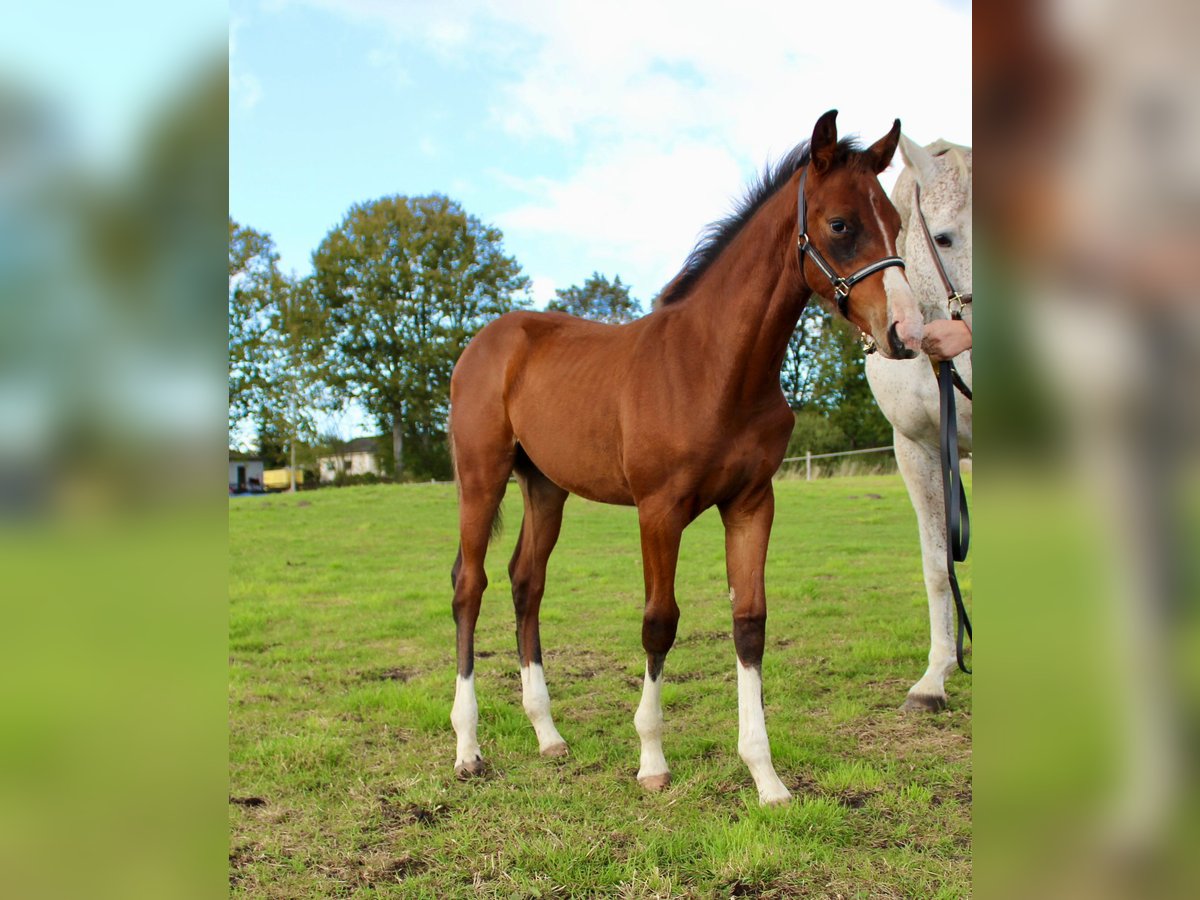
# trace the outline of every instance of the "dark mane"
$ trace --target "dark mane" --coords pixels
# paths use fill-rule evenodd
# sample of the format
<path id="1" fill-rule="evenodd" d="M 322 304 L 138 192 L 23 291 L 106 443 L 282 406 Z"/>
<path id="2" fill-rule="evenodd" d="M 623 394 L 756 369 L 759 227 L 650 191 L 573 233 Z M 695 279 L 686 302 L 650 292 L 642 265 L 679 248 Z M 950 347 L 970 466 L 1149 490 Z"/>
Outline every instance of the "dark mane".
<path id="1" fill-rule="evenodd" d="M 809 142 L 804 140 L 773 165 L 768 163 L 761 175 L 752 182 L 745 196 L 738 202 L 730 215 L 707 226 L 696 246 L 686 259 L 680 271 L 662 290 L 654 303 L 655 308 L 674 303 L 685 298 L 711 265 L 729 245 L 744 226 L 771 196 L 783 187 L 799 169 L 810 161 Z M 840 165 L 847 162 L 862 150 L 855 140 L 848 138 L 838 141 L 833 164 Z"/>

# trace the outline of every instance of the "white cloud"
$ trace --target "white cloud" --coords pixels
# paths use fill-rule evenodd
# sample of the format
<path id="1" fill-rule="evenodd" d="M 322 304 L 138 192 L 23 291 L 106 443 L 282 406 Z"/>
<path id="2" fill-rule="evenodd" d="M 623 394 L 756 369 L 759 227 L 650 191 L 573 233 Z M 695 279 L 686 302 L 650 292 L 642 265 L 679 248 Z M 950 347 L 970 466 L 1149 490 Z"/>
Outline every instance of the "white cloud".
<path id="1" fill-rule="evenodd" d="M 247 112 L 253 109 L 261 101 L 263 93 L 260 81 L 253 73 L 236 70 L 231 63 L 229 77 L 229 88 L 231 97 L 238 108 Z"/>
<path id="2" fill-rule="evenodd" d="M 908 134 L 923 144 L 939 137 L 970 144 L 971 98 L 970 11 L 939 0 L 862 0 L 853 4 L 778 3 L 774 0 L 745 0 L 737 5 L 686 0 L 611 0 L 605 4 L 538 0 L 296 0 L 384 30 L 399 45 L 416 43 L 449 59 L 469 60 L 487 75 L 479 81 L 494 125 L 515 140 L 571 148 L 573 167 L 561 177 L 516 182 L 528 199 L 490 216 L 512 237 L 568 241 L 584 272 L 603 267 L 618 271 L 647 296 L 673 275 L 703 226 L 726 213 L 750 172 L 807 137 L 816 118 L 828 108 L 839 108 L 842 133 L 860 132 L 867 143 L 880 137 L 899 116 Z M 894 180 L 895 170 L 884 176 L 885 187 Z"/>
<path id="3" fill-rule="evenodd" d="M 253 109 L 261 101 L 263 93 L 261 83 L 257 76 L 243 67 L 239 60 L 235 60 L 238 48 L 238 34 L 245 25 L 245 19 L 239 16 L 233 16 L 230 21 L 228 32 L 229 82 L 230 99 L 236 107 L 247 112 Z"/>
<path id="4" fill-rule="evenodd" d="M 742 186 L 742 171 L 729 153 L 705 142 L 680 142 L 668 148 L 626 141 L 595 149 L 572 175 L 562 180 L 536 179 L 525 181 L 506 179 L 509 186 L 519 187 L 530 199 L 496 217 L 498 225 L 509 235 L 532 242 L 540 238 L 571 241 L 586 249 L 583 270 L 619 268 L 622 277 L 648 296 L 673 275 L 705 224 L 726 214 Z"/>
<path id="5" fill-rule="evenodd" d="M 554 279 L 546 276 L 533 276 L 531 280 L 530 294 L 533 299 L 535 306 L 539 308 L 544 308 L 548 302 L 555 298 L 556 283 Z"/>

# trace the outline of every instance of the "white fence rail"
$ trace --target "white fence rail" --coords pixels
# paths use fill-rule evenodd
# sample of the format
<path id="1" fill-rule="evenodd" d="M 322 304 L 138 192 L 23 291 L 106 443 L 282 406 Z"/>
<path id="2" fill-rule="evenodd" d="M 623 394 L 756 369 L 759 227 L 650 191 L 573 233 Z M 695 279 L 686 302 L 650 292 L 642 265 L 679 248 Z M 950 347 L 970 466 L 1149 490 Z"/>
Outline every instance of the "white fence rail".
<path id="1" fill-rule="evenodd" d="M 782 463 L 805 461 L 806 470 L 806 480 L 812 481 L 812 460 L 817 459 L 881 452 L 894 452 L 894 446 L 887 446 L 818 454 L 813 454 L 807 450 L 804 456 L 785 458 Z"/>

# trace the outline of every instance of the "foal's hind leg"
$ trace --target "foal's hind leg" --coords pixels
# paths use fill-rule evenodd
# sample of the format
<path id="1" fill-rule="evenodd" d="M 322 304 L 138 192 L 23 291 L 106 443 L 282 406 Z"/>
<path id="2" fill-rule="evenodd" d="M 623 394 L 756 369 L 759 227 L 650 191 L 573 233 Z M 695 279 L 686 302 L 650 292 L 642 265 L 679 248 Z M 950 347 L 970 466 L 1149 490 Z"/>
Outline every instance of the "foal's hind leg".
<path id="1" fill-rule="evenodd" d="M 482 774 L 484 768 L 477 737 L 478 710 L 474 686 L 474 633 L 483 593 L 487 584 L 484 562 L 493 521 L 503 497 L 513 461 L 512 445 L 494 441 L 490 447 L 472 447 L 456 436 L 455 455 L 459 489 L 460 547 L 452 575 L 454 586 L 453 612 L 456 625 L 457 676 L 455 698 L 450 718 L 457 737 L 455 769 L 457 777 L 464 778 Z"/>
<path id="2" fill-rule="evenodd" d="M 567 745 L 555 727 L 550 712 L 550 700 L 543 673 L 539 627 L 540 602 L 544 593 L 547 562 L 558 538 L 563 509 L 568 493 L 547 479 L 519 450 L 516 471 L 523 495 L 525 507 L 520 536 L 509 567 L 516 618 L 516 636 L 525 710 L 536 732 L 541 753 L 546 756 L 561 756 L 567 754 Z"/>

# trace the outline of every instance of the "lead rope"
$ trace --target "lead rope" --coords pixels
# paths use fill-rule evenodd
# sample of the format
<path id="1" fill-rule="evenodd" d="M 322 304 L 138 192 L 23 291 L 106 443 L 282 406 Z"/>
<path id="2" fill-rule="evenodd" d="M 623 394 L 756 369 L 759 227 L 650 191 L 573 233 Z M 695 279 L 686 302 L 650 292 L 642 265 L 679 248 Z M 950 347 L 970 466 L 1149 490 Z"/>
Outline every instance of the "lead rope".
<path id="1" fill-rule="evenodd" d="M 972 628 L 955 572 L 955 563 L 965 561 L 969 547 L 970 535 L 969 514 L 965 489 L 961 479 L 957 434 L 957 418 L 954 390 L 958 389 L 968 400 L 972 400 L 972 392 L 950 360 L 945 360 L 936 365 L 940 399 L 940 459 L 942 475 L 947 544 L 947 572 L 956 610 L 956 657 L 958 666 L 964 673 L 971 674 L 964 661 L 964 634 L 973 641 Z M 962 305 L 971 302 L 971 295 L 961 295 L 955 288 L 945 268 L 920 206 L 920 186 L 914 182 L 914 199 L 916 212 L 926 243 L 946 292 L 951 319 L 962 320 Z"/>
<path id="2" fill-rule="evenodd" d="M 973 643 L 972 628 L 956 576 L 955 563 L 965 561 L 969 549 L 970 535 L 969 514 L 965 489 L 961 477 L 959 462 L 954 378 L 956 374 L 950 361 L 941 361 L 938 368 L 940 399 L 940 452 L 947 539 L 947 571 L 956 611 L 956 657 L 958 666 L 964 673 L 971 674 L 964 661 L 964 633 Z"/>

